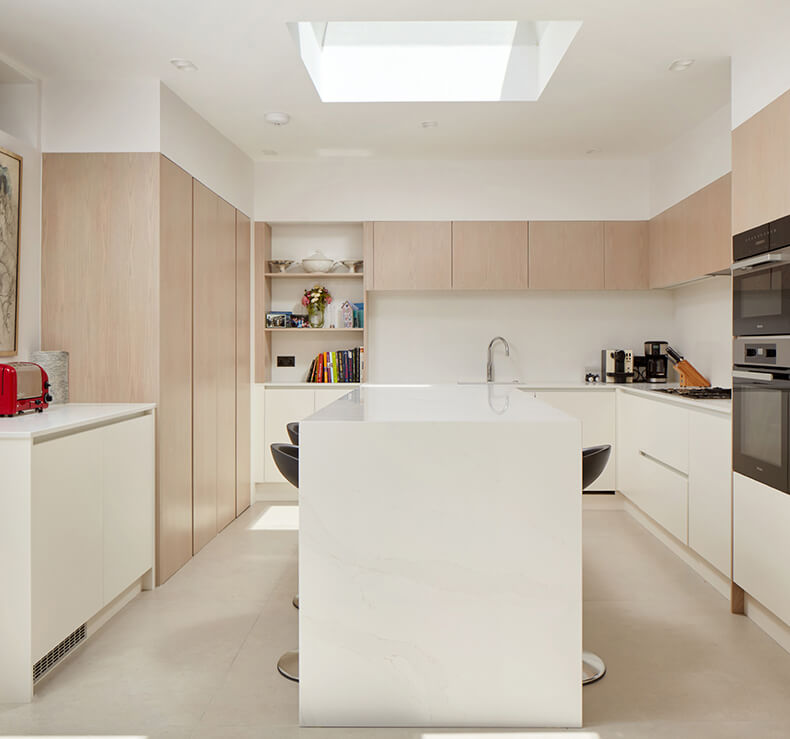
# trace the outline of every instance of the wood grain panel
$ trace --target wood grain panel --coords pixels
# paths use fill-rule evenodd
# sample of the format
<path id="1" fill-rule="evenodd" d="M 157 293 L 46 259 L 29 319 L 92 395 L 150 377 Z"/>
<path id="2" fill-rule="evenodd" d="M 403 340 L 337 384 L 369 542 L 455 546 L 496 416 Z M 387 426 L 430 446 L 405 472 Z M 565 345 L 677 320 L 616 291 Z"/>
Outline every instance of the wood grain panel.
<path id="1" fill-rule="evenodd" d="M 270 225 L 264 222 L 256 222 L 254 228 L 254 299 L 255 331 L 255 382 L 262 383 L 270 381 L 272 356 L 271 345 L 271 335 L 264 331 L 266 313 L 270 310 L 271 302 L 269 283 L 265 275 L 268 270 L 268 262 L 271 258 L 271 251 L 272 233 Z"/>
<path id="2" fill-rule="evenodd" d="M 368 374 L 369 343 L 370 329 L 368 318 L 369 316 L 369 291 L 373 288 L 374 268 L 374 222 L 363 222 L 363 267 L 364 271 L 363 284 L 363 299 L 365 308 L 365 312 L 363 334 L 363 346 L 366 359 L 362 373 L 361 382 L 367 382 Z"/>
<path id="3" fill-rule="evenodd" d="M 667 287 L 703 277 L 708 274 L 727 269 L 731 263 L 731 175 L 728 173 L 651 219 L 649 226 L 649 283 L 651 288 Z"/>
<path id="4" fill-rule="evenodd" d="M 193 184 L 191 176 L 165 157 L 160 157 L 161 204 L 160 229 L 160 354 L 159 379 L 161 391 L 159 395 L 157 413 L 157 580 L 160 585 L 192 557 L 192 217 Z"/>
<path id="5" fill-rule="evenodd" d="M 452 282 L 452 235 L 450 222 L 374 222 L 374 290 L 427 290 L 450 289 Z"/>
<path id="6" fill-rule="evenodd" d="M 604 289 L 604 255 L 603 222 L 566 221 L 562 222 L 536 221 L 529 223 L 529 287 L 540 289 Z"/>
<path id="7" fill-rule="evenodd" d="M 507 221 L 453 221 L 452 226 L 452 289 L 482 289 L 491 290 L 528 288 L 528 226 L 527 222 Z"/>
<path id="8" fill-rule="evenodd" d="M 236 504 L 235 515 L 239 515 L 250 506 L 251 489 L 251 337 L 250 272 L 251 260 L 251 229 L 250 218 L 236 210 Z"/>
<path id="9" fill-rule="evenodd" d="M 159 155 L 150 153 L 114 154 L 44 154 L 42 177 L 42 349 L 70 352 L 70 395 L 72 402 L 157 402 L 158 396 L 159 331 L 159 268 L 158 259 L 159 223 Z"/>
<path id="10" fill-rule="evenodd" d="M 236 371 L 235 366 L 235 244 L 236 232 L 235 209 L 197 181 L 193 179 L 193 523 L 193 551 L 197 552 L 235 517 L 235 402 Z"/>
<path id="11" fill-rule="evenodd" d="M 605 289 L 630 290 L 638 290 L 647 289 L 649 280 L 648 267 L 648 221 L 617 221 L 604 223 L 604 285 Z"/>
<path id="12" fill-rule="evenodd" d="M 786 92 L 745 122 L 732 131 L 732 233 L 736 234 L 786 215 L 790 212 L 790 178 L 786 175 L 790 169 L 790 92 Z"/>

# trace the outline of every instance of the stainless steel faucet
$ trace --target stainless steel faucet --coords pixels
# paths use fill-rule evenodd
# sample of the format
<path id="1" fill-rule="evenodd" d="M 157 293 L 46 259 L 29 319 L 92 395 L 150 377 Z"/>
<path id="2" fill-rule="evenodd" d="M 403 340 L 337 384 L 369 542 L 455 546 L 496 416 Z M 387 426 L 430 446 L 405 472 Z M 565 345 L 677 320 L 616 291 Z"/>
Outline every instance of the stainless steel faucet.
<path id="1" fill-rule="evenodd" d="M 486 381 L 491 384 L 494 380 L 493 353 L 493 347 L 499 340 L 504 346 L 506 356 L 510 356 L 510 349 L 507 340 L 500 336 L 496 336 L 490 341 L 488 348 L 486 371 Z"/>

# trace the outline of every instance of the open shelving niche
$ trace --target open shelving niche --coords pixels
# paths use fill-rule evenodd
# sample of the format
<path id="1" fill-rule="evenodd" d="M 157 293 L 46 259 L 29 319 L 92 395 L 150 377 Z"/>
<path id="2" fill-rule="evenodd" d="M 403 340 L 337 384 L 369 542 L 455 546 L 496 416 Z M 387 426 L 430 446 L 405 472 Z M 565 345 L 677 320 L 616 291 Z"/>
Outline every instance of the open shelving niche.
<path id="1" fill-rule="evenodd" d="M 300 302 L 304 291 L 316 284 L 326 285 L 336 305 L 346 300 L 367 304 L 368 275 L 372 275 L 372 224 L 358 222 L 312 223 L 275 223 L 255 222 L 255 291 L 256 383 L 297 386 L 303 384 L 312 361 L 319 352 L 365 347 L 366 371 L 368 364 L 368 318 L 366 314 L 363 329 L 330 328 L 316 329 L 267 329 L 265 320 L 267 312 L 280 310 L 298 313 L 306 312 Z M 338 262 L 345 259 L 365 260 L 362 273 L 351 273 L 340 264 L 331 273 L 306 273 L 298 262 L 318 250 Z M 270 272 L 269 259 L 289 259 L 295 262 L 285 273 Z M 295 359 L 295 367 L 277 367 L 277 355 L 292 355 Z M 321 387 L 321 384 L 308 384 L 307 387 Z M 340 387 L 351 383 L 334 385 Z"/>

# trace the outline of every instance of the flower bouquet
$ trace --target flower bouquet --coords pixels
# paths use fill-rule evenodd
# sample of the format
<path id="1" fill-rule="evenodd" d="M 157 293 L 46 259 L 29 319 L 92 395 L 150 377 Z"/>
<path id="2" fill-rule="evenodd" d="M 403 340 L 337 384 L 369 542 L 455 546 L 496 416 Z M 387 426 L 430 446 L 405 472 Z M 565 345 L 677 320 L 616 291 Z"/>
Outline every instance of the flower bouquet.
<path id="1" fill-rule="evenodd" d="M 305 291 L 301 303 L 308 309 L 309 325 L 312 328 L 322 328 L 324 323 L 324 310 L 327 304 L 332 303 L 332 298 L 327 288 L 323 286 L 315 285 L 314 287 Z"/>

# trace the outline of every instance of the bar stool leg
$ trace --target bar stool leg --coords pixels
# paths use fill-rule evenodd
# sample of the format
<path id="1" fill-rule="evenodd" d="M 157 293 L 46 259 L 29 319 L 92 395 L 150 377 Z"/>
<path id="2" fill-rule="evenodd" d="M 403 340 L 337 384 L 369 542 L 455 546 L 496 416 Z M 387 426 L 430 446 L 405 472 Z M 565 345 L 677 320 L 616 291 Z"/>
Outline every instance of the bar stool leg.
<path id="1" fill-rule="evenodd" d="M 591 652 L 583 651 L 582 658 L 582 685 L 593 683 L 603 677 L 606 671 L 606 666 L 602 659 L 597 655 Z"/>
<path id="2" fill-rule="evenodd" d="M 278 661 L 277 666 L 278 672 L 287 679 L 297 682 L 299 682 L 299 649 L 290 651 L 283 654 Z"/>

